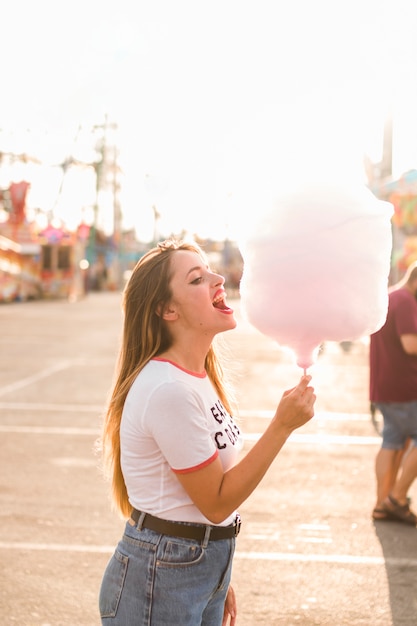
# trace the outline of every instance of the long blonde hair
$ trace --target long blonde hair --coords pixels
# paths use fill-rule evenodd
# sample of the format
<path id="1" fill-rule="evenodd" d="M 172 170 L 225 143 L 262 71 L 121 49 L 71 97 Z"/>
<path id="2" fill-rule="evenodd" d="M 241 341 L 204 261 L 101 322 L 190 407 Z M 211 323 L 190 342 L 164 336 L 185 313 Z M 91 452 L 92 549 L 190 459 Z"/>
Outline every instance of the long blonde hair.
<path id="1" fill-rule="evenodd" d="M 186 250 L 196 252 L 206 261 L 204 253 L 197 244 L 183 241 L 167 240 L 146 253 L 136 265 L 123 293 L 122 308 L 124 315 L 122 341 L 115 373 L 115 378 L 104 419 L 101 447 L 104 473 L 110 481 L 113 506 L 124 517 L 129 517 L 132 509 L 128 499 L 127 491 L 121 467 L 120 427 L 123 409 L 126 398 L 132 384 L 141 370 L 151 359 L 169 348 L 172 342 L 167 326 L 157 311 L 164 307 L 172 297 L 170 285 L 171 277 L 171 259 L 177 250 Z M 212 343 L 205 360 L 205 369 L 218 394 L 221 401 L 229 412 L 231 408 L 224 373 Z"/>

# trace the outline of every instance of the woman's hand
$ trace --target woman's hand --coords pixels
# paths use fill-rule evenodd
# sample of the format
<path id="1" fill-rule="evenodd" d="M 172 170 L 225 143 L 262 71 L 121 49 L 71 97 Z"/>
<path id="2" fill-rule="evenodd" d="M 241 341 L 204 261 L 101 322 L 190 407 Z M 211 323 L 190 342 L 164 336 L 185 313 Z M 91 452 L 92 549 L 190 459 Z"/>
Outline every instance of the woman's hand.
<path id="1" fill-rule="evenodd" d="M 237 608 L 236 598 L 234 590 L 231 585 L 229 587 L 226 598 L 224 609 L 224 613 L 223 617 L 222 626 L 235 626 L 236 622 Z"/>
<path id="2" fill-rule="evenodd" d="M 285 392 L 282 397 L 275 414 L 275 420 L 290 433 L 304 424 L 314 416 L 314 405 L 316 398 L 313 387 L 309 386 L 311 380 L 311 376 L 304 375 L 297 386 Z"/>

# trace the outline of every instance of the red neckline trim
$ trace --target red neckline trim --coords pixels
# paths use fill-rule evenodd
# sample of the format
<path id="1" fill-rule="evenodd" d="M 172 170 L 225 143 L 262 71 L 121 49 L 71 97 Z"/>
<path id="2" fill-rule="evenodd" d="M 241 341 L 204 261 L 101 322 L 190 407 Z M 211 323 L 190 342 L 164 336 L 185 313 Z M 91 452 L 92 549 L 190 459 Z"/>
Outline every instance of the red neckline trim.
<path id="1" fill-rule="evenodd" d="M 203 373 L 198 373 L 187 369 L 172 361 L 168 359 L 157 357 L 155 357 L 151 360 L 169 363 L 175 367 L 188 374 L 198 378 L 204 378 L 208 375 L 207 374 L 205 370 Z"/>

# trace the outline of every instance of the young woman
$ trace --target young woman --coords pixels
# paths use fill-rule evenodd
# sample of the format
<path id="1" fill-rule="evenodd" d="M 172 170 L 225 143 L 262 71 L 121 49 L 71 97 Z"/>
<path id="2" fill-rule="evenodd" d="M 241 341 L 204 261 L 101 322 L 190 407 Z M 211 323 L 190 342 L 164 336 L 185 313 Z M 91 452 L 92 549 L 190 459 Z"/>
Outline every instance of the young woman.
<path id="1" fill-rule="evenodd" d="M 237 510 L 258 485 L 291 432 L 313 417 L 315 397 L 309 376 L 303 376 L 295 388 L 284 393 L 273 418 L 263 435 L 244 457 L 238 460 L 240 433 L 231 416 L 232 408 L 223 371 L 216 354 L 213 340 L 217 334 L 236 327 L 233 310 L 227 306 L 223 277 L 211 271 L 201 249 L 194 243 L 166 241 L 150 251 L 138 262 L 124 292 L 124 329 L 116 379 L 105 418 L 103 437 L 103 459 L 111 481 L 113 500 L 117 509 L 127 519 L 124 534 L 107 566 L 101 586 L 99 604 L 102 624 L 118 626 L 234 626 L 236 622 L 236 600 L 230 583 L 233 555 L 240 522 Z"/>

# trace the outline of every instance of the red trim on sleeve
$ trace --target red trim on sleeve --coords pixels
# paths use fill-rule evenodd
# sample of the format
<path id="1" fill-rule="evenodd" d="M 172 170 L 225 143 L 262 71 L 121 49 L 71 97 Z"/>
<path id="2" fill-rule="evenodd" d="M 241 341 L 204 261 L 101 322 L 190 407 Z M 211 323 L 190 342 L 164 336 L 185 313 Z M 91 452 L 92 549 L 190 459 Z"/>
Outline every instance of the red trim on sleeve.
<path id="1" fill-rule="evenodd" d="M 184 474 L 193 472 L 201 469 L 209 465 L 217 458 L 219 454 L 218 450 L 216 450 L 212 456 L 208 459 L 202 463 L 192 467 L 181 469 L 177 469 L 171 468 L 174 473 L 179 474 Z"/>

